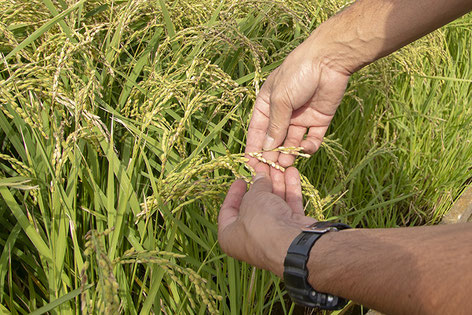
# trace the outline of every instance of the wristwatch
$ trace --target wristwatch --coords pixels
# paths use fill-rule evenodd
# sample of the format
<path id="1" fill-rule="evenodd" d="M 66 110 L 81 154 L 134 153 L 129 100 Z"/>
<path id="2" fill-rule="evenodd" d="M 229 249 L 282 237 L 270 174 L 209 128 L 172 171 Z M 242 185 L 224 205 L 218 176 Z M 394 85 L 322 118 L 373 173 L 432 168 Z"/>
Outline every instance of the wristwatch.
<path id="1" fill-rule="evenodd" d="M 294 239 L 289 248 L 284 263 L 284 271 L 283 275 L 286 288 L 293 301 L 298 304 L 309 307 L 315 307 L 327 310 L 337 310 L 342 308 L 347 304 L 347 300 L 343 298 L 329 294 L 316 291 L 308 282 L 308 275 L 307 264 L 311 249 L 315 243 L 322 235 L 331 231 L 337 231 L 352 228 L 344 223 L 336 223 L 328 221 L 323 222 L 317 222 L 302 229 L 302 232 Z"/>

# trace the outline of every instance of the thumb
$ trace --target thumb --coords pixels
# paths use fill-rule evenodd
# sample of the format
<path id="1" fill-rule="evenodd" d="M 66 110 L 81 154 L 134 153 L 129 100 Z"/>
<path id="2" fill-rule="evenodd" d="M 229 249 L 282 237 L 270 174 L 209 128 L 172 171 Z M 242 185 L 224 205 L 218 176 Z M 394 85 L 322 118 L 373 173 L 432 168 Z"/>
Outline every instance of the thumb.
<path id="1" fill-rule="evenodd" d="M 292 114 L 293 109 L 289 100 L 285 97 L 281 97 L 274 93 L 271 95 L 270 102 L 270 107 L 269 124 L 267 133 L 264 141 L 263 148 L 265 150 L 271 150 L 275 148 L 283 143 L 286 136 Z"/>
<path id="2" fill-rule="evenodd" d="M 268 192 L 272 193 L 272 183 L 270 177 L 268 176 L 264 173 L 257 173 L 255 177 L 254 176 L 254 181 L 250 188 L 249 192 Z"/>
<path id="3" fill-rule="evenodd" d="M 220 232 L 224 230 L 227 226 L 233 223 L 237 218 L 239 214 L 239 208 L 242 200 L 246 192 L 246 184 L 244 180 L 236 180 L 231 186 L 224 201 L 219 213 L 218 220 L 218 228 Z"/>

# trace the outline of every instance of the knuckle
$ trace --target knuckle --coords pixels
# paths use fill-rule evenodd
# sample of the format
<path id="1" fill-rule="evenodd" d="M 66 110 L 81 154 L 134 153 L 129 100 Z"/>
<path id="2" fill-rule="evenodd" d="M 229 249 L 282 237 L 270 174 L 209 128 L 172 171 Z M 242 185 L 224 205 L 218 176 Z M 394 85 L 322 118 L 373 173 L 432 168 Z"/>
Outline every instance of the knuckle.
<path id="1" fill-rule="evenodd" d="M 276 110 L 274 111 L 280 110 L 292 109 L 291 103 L 290 96 L 289 98 L 289 93 L 285 92 L 286 93 L 276 92 L 275 91 L 271 94 L 270 99 L 271 109 Z"/>
<path id="2" fill-rule="evenodd" d="M 307 140 L 304 145 L 303 147 L 304 149 L 304 153 L 310 154 L 310 155 L 316 152 L 318 148 L 318 145 L 314 142 L 316 141 L 308 140 Z"/>

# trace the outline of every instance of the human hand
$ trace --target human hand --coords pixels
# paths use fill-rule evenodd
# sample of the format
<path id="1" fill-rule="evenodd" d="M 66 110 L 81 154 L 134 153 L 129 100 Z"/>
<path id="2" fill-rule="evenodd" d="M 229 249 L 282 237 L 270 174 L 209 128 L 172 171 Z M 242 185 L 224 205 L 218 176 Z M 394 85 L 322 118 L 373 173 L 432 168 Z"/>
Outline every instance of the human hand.
<path id="1" fill-rule="evenodd" d="M 270 270 L 282 278 L 283 270 L 283 264 L 288 248 L 293 240 L 301 231 L 302 227 L 314 223 L 316 219 L 304 216 L 303 202 L 301 190 L 300 176 L 297 170 L 293 167 L 286 169 L 285 176 L 285 201 L 272 192 L 272 183 L 269 177 L 263 173 L 258 173 L 250 189 L 246 193 L 246 183 L 242 180 L 235 181 L 232 185 L 221 208 L 218 220 L 218 240 L 223 251 L 232 257 L 263 269 Z"/>
<path id="2" fill-rule="evenodd" d="M 343 96 L 349 79 L 350 72 L 337 62 L 325 57 L 319 57 L 320 43 L 314 34 L 287 56 L 283 64 L 271 73 L 262 87 L 256 99 L 255 106 L 249 128 L 247 138 L 246 153 L 270 150 L 281 145 L 288 147 L 303 147 L 305 153 L 311 154 L 318 150 L 328 127 Z M 293 164 L 295 158 L 293 155 L 281 154 L 274 152 L 264 152 L 263 157 L 267 160 L 278 162 L 282 167 L 287 167 Z M 284 185 L 285 180 L 281 171 L 271 168 L 270 173 L 274 186 L 274 192 L 282 198 L 285 190 Z M 248 156 L 251 167 L 256 167 L 260 162 L 255 158 Z"/>

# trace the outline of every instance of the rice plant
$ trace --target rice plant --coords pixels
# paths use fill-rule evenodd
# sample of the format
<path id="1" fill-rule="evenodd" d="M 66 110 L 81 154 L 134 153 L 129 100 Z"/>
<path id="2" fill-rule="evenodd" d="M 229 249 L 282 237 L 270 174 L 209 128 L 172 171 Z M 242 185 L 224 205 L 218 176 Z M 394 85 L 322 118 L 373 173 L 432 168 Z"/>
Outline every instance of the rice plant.
<path id="1" fill-rule="evenodd" d="M 294 310 L 278 277 L 227 257 L 217 244 L 216 216 L 227 189 L 236 176 L 250 181 L 252 172 L 243 156 L 245 137 L 254 99 L 265 78 L 318 25 L 349 2 L 340 0 L 295 1 L 93 0 L 0 0 L 0 214 L 2 218 L 0 234 L 0 311 L 15 314 L 77 314 L 81 313 L 166 314 L 247 314 L 290 313 Z M 296 163 L 302 173 L 308 214 L 321 218 L 339 218 L 356 226 L 373 227 L 437 223 L 466 185 L 472 163 L 471 51 L 470 16 L 465 17 L 353 76 L 348 91 L 322 148 L 312 159 L 301 155 Z"/>

